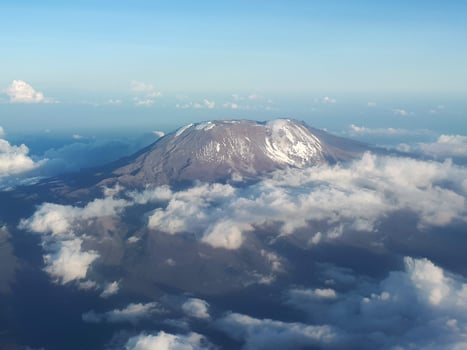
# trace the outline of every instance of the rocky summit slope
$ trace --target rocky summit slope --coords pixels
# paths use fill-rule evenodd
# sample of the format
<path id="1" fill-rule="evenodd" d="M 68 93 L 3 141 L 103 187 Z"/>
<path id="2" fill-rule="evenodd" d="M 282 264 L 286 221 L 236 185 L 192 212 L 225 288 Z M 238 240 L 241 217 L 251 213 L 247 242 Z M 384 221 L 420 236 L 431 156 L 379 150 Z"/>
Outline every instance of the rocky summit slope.
<path id="1" fill-rule="evenodd" d="M 301 122 L 288 119 L 278 119 L 266 122 L 260 122 L 245 120 L 221 121 L 212 121 L 187 125 L 161 139 L 134 155 L 125 159 L 114 165 L 109 178 L 102 183 L 117 182 L 128 185 L 177 183 L 196 180 L 207 181 L 218 181 L 248 179 L 271 171 L 288 167 L 304 167 L 322 164 L 328 162 L 343 161 L 351 159 L 367 149 L 365 145 L 349 140 L 333 136 L 321 130 L 312 128 Z"/>

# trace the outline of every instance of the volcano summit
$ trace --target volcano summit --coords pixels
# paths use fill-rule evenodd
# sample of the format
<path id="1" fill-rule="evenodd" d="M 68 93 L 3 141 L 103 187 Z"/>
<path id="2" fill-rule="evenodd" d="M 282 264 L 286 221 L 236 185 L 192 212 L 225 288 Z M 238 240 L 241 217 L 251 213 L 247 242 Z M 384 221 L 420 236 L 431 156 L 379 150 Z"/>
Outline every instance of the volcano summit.
<path id="1" fill-rule="evenodd" d="M 366 150 L 366 146 L 357 142 L 333 136 L 324 131 L 310 127 L 303 123 L 289 119 L 278 119 L 266 122 L 259 122 L 246 120 L 212 121 L 187 125 L 164 137 L 134 155 L 113 164 L 110 168 L 109 178 L 103 180 L 101 184 L 118 183 L 129 185 L 148 184 L 171 184 L 196 180 L 212 182 L 218 181 L 250 179 L 262 174 L 287 167 L 299 168 L 352 159 Z"/>

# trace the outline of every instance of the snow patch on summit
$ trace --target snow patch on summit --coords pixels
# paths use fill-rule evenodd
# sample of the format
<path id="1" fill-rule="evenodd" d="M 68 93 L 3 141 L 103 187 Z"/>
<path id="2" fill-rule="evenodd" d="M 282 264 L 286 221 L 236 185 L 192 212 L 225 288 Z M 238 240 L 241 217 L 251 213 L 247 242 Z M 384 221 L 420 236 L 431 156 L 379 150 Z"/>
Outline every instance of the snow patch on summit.
<path id="1" fill-rule="evenodd" d="M 265 150 L 267 155 L 273 160 L 280 163 L 285 163 L 292 166 L 301 167 L 308 165 L 314 160 L 320 159 L 323 151 L 320 140 L 315 136 L 305 127 L 288 119 L 276 119 L 265 124 L 269 132 L 265 139 Z"/>
<path id="2" fill-rule="evenodd" d="M 191 124 L 189 124 L 183 127 L 178 130 L 177 131 L 175 135 L 175 137 L 177 137 L 181 135 L 182 133 L 194 125 L 193 124 L 192 122 Z"/>

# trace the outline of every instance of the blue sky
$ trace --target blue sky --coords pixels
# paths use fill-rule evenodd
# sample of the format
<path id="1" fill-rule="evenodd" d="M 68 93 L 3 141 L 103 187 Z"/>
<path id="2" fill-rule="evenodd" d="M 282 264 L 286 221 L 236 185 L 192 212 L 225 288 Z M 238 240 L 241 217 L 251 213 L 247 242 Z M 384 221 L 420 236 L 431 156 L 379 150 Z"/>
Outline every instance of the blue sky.
<path id="1" fill-rule="evenodd" d="M 339 117 L 353 115 L 356 121 L 375 123 L 373 116 L 387 124 L 399 109 L 413 117 L 407 125 L 427 119 L 440 105 L 455 129 L 462 123 L 464 102 L 467 92 L 467 1 L 453 1 L 270 1 L 128 1 L 5 1 L 0 4 L 0 46 L 2 50 L 0 61 L 0 125 L 15 131 L 25 128 L 81 128 L 104 127 L 109 124 L 124 127 L 126 123 L 143 127 L 151 123 L 168 128 L 190 121 L 215 118 L 238 117 L 266 119 L 283 115 L 317 121 L 318 126 L 332 125 Z M 23 81 L 45 97 L 39 103 L 11 103 L 11 96 L 5 93 L 15 79 Z M 367 112 L 368 103 L 381 108 Z"/>

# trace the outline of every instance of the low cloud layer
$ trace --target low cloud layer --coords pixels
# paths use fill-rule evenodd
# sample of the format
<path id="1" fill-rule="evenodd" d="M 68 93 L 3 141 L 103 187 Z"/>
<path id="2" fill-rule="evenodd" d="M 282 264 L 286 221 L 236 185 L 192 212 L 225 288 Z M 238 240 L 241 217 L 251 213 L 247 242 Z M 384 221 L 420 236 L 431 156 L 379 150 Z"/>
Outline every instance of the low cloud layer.
<path id="1" fill-rule="evenodd" d="M 196 239 L 215 248 L 233 250 L 241 248 L 250 232 L 273 225 L 279 225 L 278 235 L 286 237 L 306 228 L 309 236 L 307 244 L 312 247 L 324 241 L 334 240 L 351 232 L 377 232 L 381 224 L 388 216 L 401 211 L 411 213 L 416 217 L 417 231 L 466 221 L 467 170 L 450 162 L 421 161 L 407 158 L 385 157 L 366 154 L 361 159 L 347 166 L 340 165 L 315 167 L 308 169 L 291 169 L 275 173 L 272 177 L 245 188 L 236 188 L 227 184 L 202 184 L 180 191 L 172 191 L 169 187 L 164 186 L 139 192 L 122 192 L 123 197 L 117 192 L 108 192 L 107 197 L 96 199 L 81 207 L 77 207 L 47 203 L 42 204 L 30 218 L 21 221 L 20 227 L 42 234 L 45 255 L 46 269 L 55 279 L 64 283 L 85 277 L 86 268 L 99 256 L 98 252 L 86 253 L 80 248 L 87 237 L 84 222 L 97 217 L 114 217 L 117 221 L 117 216 L 131 206 L 150 203 L 158 208 L 148 214 L 147 225 L 149 229 L 171 234 L 194 234 Z M 60 261 L 61 270 L 55 268 Z"/>
<path id="2" fill-rule="evenodd" d="M 385 157 L 367 154 L 349 166 L 324 166 L 301 170 L 293 169 L 276 173 L 273 178 L 265 180 L 244 190 L 238 190 L 229 185 L 203 185 L 173 194 L 165 208 L 157 209 L 149 218 L 149 227 L 172 234 L 204 231 L 200 239 L 211 246 L 238 250 L 244 239 L 244 234 L 254 228 L 274 223 L 280 224 L 282 235 L 289 235 L 313 222 L 326 222 L 328 229 L 324 232 L 316 232 L 309 244 L 316 244 L 323 239 L 331 239 L 339 237 L 346 231 L 372 232 L 377 230 L 380 221 L 392 213 L 399 211 L 409 211 L 417 216 L 419 229 L 434 226 L 441 226 L 466 219 L 467 170 L 448 161 L 443 163 L 422 161 L 407 158 Z"/>
<path id="3" fill-rule="evenodd" d="M 348 334 L 347 344 L 359 344 L 360 348 L 402 349 L 422 348 L 426 349 L 463 348 L 467 345 L 466 339 L 467 283 L 463 277 L 452 274 L 425 258 L 404 257 L 404 271 L 392 271 L 388 277 L 379 282 L 360 282 L 349 290 L 344 290 L 330 298 L 316 298 L 316 290 L 289 290 L 288 302 L 301 310 L 306 310 L 309 314 L 311 323 L 316 319 L 331 325 L 341 332 Z"/>

